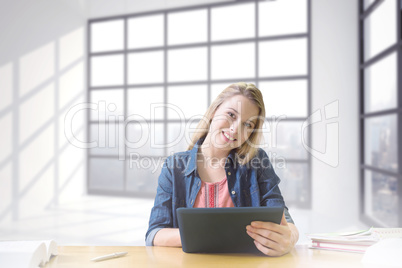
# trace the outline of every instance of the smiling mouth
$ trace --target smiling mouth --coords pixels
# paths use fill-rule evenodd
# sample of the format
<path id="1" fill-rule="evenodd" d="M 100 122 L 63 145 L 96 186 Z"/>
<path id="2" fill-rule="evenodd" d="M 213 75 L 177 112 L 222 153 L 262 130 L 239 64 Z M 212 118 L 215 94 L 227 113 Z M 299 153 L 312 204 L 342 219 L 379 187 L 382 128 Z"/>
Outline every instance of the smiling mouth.
<path id="1" fill-rule="evenodd" d="M 238 140 L 234 138 L 227 134 L 226 132 L 222 131 L 223 135 L 229 140 L 231 141 L 235 141 Z"/>

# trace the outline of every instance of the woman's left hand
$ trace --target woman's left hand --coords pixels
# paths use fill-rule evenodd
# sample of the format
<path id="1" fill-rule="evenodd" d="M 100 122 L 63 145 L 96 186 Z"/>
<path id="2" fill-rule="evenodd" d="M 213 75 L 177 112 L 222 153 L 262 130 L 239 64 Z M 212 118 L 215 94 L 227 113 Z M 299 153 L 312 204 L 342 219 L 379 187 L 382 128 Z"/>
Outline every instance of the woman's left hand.
<path id="1" fill-rule="evenodd" d="M 298 237 L 298 233 L 296 227 L 292 224 L 287 222 L 284 213 L 280 224 L 269 222 L 254 221 L 246 227 L 248 235 L 253 238 L 257 249 L 266 255 L 271 256 L 281 256 L 289 252 L 290 252 L 298 238 L 294 239 L 294 235 L 292 235 L 292 229 L 295 229 Z"/>

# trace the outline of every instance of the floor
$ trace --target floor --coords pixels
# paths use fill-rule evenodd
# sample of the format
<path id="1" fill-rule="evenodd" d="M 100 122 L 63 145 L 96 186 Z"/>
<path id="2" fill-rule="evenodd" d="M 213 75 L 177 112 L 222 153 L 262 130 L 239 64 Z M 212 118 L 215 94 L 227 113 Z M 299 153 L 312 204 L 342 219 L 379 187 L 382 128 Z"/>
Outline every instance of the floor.
<path id="1" fill-rule="evenodd" d="M 149 214 L 153 204 L 153 200 L 149 199 L 114 197 L 92 196 L 84 196 L 74 201 L 61 205 L 55 208 L 45 210 L 42 214 L 29 218 L 17 221 L 4 222 L 0 222 L 0 240 L 37 240 L 54 239 L 60 245 L 126 245 L 141 246 L 145 245 L 144 240 L 148 225 Z M 300 233 L 299 244 L 309 243 L 305 233 L 316 232 L 343 231 L 350 231 L 364 229 L 368 227 L 363 225 L 343 226 L 338 225 L 331 219 L 325 219 L 319 215 L 308 210 L 293 209 L 289 208 L 290 213 L 295 221 Z"/>

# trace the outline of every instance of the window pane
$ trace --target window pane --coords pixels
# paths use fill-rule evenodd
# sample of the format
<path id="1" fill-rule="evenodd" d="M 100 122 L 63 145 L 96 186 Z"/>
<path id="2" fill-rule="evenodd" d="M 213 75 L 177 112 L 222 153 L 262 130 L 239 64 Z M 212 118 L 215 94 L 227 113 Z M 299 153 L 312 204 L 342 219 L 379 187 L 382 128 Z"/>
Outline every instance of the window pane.
<path id="1" fill-rule="evenodd" d="M 224 89 L 228 87 L 231 83 L 218 83 L 216 84 L 211 84 L 211 97 L 210 102 L 212 103 L 215 99 Z M 235 83 L 235 81 L 232 82 Z"/>
<path id="2" fill-rule="evenodd" d="M 255 3 L 246 3 L 248 4 L 243 4 L 226 7 L 219 7 L 211 9 L 211 40 L 214 41 L 234 39 L 255 37 Z"/>
<path id="3" fill-rule="evenodd" d="M 365 164 L 391 171 L 398 171 L 397 158 L 398 139 L 397 136 L 397 115 L 388 115 L 374 118 L 369 118 L 365 120 Z"/>
<path id="4" fill-rule="evenodd" d="M 91 24 L 91 52 L 99 52 L 117 50 L 124 50 L 124 20 L 112 20 L 114 21 L 100 22 Z"/>
<path id="5" fill-rule="evenodd" d="M 282 0 L 280 1 L 272 1 L 260 2 L 259 7 L 259 36 L 281 35 L 288 34 L 299 33 L 303 33 L 307 32 L 307 0 Z"/>
<path id="6" fill-rule="evenodd" d="M 396 12 L 396 5 L 395 1 L 385 1 L 380 4 L 378 8 L 374 10 L 372 14 L 367 17 L 364 22 L 364 48 L 365 60 L 367 60 L 379 53 L 390 46 L 396 43 L 397 39 L 397 32 L 396 25 L 397 27 Z"/>
<path id="7" fill-rule="evenodd" d="M 244 43 L 246 44 L 225 45 L 217 46 L 213 46 L 211 50 L 211 75 L 212 79 L 222 79 L 245 78 L 249 77 L 254 78 L 255 76 L 255 43 Z"/>
<path id="8" fill-rule="evenodd" d="M 111 56 L 99 56 L 91 58 L 91 86 L 101 86 L 122 85 L 124 82 L 124 62 L 123 55 L 113 55 Z"/>
<path id="9" fill-rule="evenodd" d="M 154 15 L 152 16 L 137 17 L 128 20 L 128 48 L 131 49 L 150 47 L 160 46 L 164 45 L 164 15 Z"/>
<path id="10" fill-rule="evenodd" d="M 266 116 L 270 117 L 273 115 L 277 116 L 286 115 L 286 117 L 307 117 L 308 109 L 308 99 L 307 80 L 291 80 L 289 81 L 280 81 L 264 82 L 260 82 L 259 87 L 263 95 L 264 102 L 266 111 Z"/>
<path id="11" fill-rule="evenodd" d="M 307 131 L 305 132 L 303 137 L 302 129 L 302 125 L 304 122 L 299 122 L 280 121 L 280 119 L 273 120 L 268 118 L 268 122 L 265 122 L 262 131 L 264 135 L 264 148 L 267 152 L 271 152 L 271 157 L 286 159 L 307 159 L 307 152 L 304 148 L 302 144 L 302 138 L 306 141 L 308 140 L 307 134 L 308 135 Z"/>
<path id="12" fill-rule="evenodd" d="M 365 102 L 364 104 L 366 113 L 385 109 L 396 108 L 397 104 L 397 67 L 396 52 L 385 58 L 366 69 L 364 74 L 365 80 L 365 93 L 364 91 Z"/>
<path id="13" fill-rule="evenodd" d="M 92 155 L 107 155 L 124 156 L 125 153 L 124 148 L 124 139 L 125 133 L 123 124 L 105 123 L 101 123 L 97 124 L 90 124 L 90 142 L 97 141 L 98 146 L 89 150 Z"/>
<path id="14" fill-rule="evenodd" d="M 124 188 L 124 166 L 125 162 L 114 158 L 91 158 L 89 161 L 89 167 L 90 171 L 89 180 L 89 188 L 92 190 L 97 190 L 122 191 Z"/>
<path id="15" fill-rule="evenodd" d="M 119 121 L 119 116 L 124 116 L 124 94 L 122 89 L 112 89 L 110 90 L 94 90 L 90 91 L 90 102 L 97 105 L 98 110 L 90 110 L 90 119 L 94 121 L 96 120 L 103 121 L 109 120 L 111 115 L 113 120 Z"/>
<path id="16" fill-rule="evenodd" d="M 168 81 L 170 82 L 206 80 L 207 78 L 207 48 L 189 48 L 191 49 L 170 50 L 168 53 Z"/>
<path id="17" fill-rule="evenodd" d="M 196 86 L 177 86 L 168 88 L 168 101 L 169 105 L 171 105 L 168 109 L 168 119 L 184 119 L 183 117 L 188 119 L 194 116 L 198 118 L 203 116 L 207 108 L 207 85 L 198 85 Z"/>
<path id="18" fill-rule="evenodd" d="M 398 225 L 398 192 L 397 194 L 398 185 L 397 178 L 385 175 L 377 172 L 365 171 L 364 195 L 365 201 L 365 214 L 373 218 L 381 223 L 385 226 L 390 227 L 394 227 Z"/>
<path id="19" fill-rule="evenodd" d="M 158 178 L 161 172 L 161 167 L 163 163 L 164 159 L 156 157 L 149 157 L 141 158 L 135 156 L 129 160 L 127 170 L 127 191 L 139 192 L 144 193 L 156 193 L 157 186 L 158 182 Z"/>
<path id="20" fill-rule="evenodd" d="M 281 179 L 280 188 L 285 201 L 286 201 L 287 205 L 292 204 L 304 203 L 308 200 L 309 190 L 306 183 L 308 174 L 308 164 L 300 163 L 296 163 L 288 162 L 284 163 L 282 159 L 270 159 L 273 163 L 275 172 L 279 177 Z"/>
<path id="21" fill-rule="evenodd" d="M 127 125 L 127 140 L 126 144 L 130 157 L 141 156 L 164 156 L 164 128 L 162 123 L 148 123 L 144 121 L 133 121 Z"/>
<path id="22" fill-rule="evenodd" d="M 164 80 L 164 55 L 163 51 L 152 52 L 132 53 L 128 55 L 128 84 L 149 83 L 162 83 Z"/>
<path id="23" fill-rule="evenodd" d="M 260 42 L 259 47 L 259 76 L 273 76 L 296 75 L 307 75 L 307 41 L 304 37 L 299 39 L 284 40 Z"/>
<path id="24" fill-rule="evenodd" d="M 168 16 L 168 44 L 171 45 L 183 44 L 187 43 L 206 42 L 207 40 L 207 10 L 204 9 L 200 10 L 182 12 L 170 13 Z"/>
<path id="25" fill-rule="evenodd" d="M 164 107 L 163 103 L 164 101 L 164 91 L 162 87 L 153 87 L 149 88 L 139 88 L 133 89 L 128 91 L 128 115 L 139 115 L 143 117 L 147 120 L 154 119 L 163 119 L 163 115 Z M 152 108 L 155 110 L 151 112 Z M 153 119 L 151 116 L 153 112 Z"/>
<path id="26" fill-rule="evenodd" d="M 196 128 L 199 121 L 200 120 L 194 120 L 187 123 L 179 124 L 181 123 L 169 123 L 168 126 L 168 139 L 167 143 L 169 144 L 168 153 L 168 155 L 179 152 L 184 151 L 186 151 L 188 147 L 191 143 L 191 139 L 194 133 Z"/>

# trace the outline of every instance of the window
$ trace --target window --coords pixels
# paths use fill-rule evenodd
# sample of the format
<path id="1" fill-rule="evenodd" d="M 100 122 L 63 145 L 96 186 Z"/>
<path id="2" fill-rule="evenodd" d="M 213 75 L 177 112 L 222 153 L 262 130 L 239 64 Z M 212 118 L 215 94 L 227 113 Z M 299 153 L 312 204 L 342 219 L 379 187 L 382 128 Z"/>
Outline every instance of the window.
<path id="1" fill-rule="evenodd" d="M 310 51 L 309 0 L 283 0 L 279 1 L 240 1 L 148 12 L 117 17 L 88 20 L 88 75 L 89 102 L 97 105 L 97 109 L 91 110 L 89 117 L 89 140 L 98 142 L 98 146 L 89 151 L 88 187 L 90 193 L 125 195 L 155 195 L 157 180 L 165 157 L 173 153 L 186 150 L 192 134 L 199 120 L 218 93 L 230 84 L 241 81 L 253 83 L 262 91 L 265 100 L 267 116 L 263 131 L 265 139 L 263 147 L 271 158 L 275 169 L 282 180 L 281 188 L 287 203 L 304 207 L 310 207 L 310 156 L 302 146 L 302 140 L 310 140 L 309 133 L 302 133 L 302 125 L 310 113 Z"/>
<path id="2" fill-rule="evenodd" d="M 401 1 L 395 0 L 360 0 L 360 31 L 361 35 L 360 44 L 360 114 L 361 156 L 360 160 L 361 168 L 361 215 L 363 220 L 371 225 L 390 227 L 396 227 L 402 225 L 402 174 L 401 170 L 402 152 L 401 136 L 402 118 L 402 82 L 400 73 L 402 68 L 401 33 Z"/>

